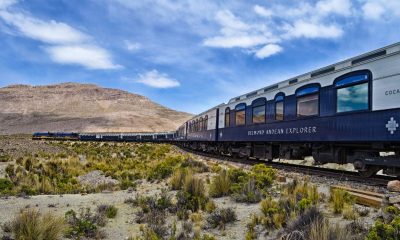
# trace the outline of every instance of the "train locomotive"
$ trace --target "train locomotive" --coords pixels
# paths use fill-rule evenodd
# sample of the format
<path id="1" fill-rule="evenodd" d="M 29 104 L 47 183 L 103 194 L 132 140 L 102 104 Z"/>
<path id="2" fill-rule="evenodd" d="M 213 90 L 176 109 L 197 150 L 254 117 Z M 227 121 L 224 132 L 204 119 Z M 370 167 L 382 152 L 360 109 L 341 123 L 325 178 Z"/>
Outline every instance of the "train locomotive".
<path id="1" fill-rule="evenodd" d="M 332 163 L 344 164 L 352 163 L 362 176 L 369 177 L 381 170 L 387 174 L 400 176 L 400 42 L 392 45 L 304 74 L 243 95 L 230 99 L 228 103 L 221 104 L 195 116 L 180 126 L 176 132 L 165 133 L 129 134 L 78 134 L 81 141 L 138 141 L 171 142 L 189 149 L 240 158 L 254 158 L 269 161 L 277 158 L 290 159 L 302 159 L 311 155 L 317 164 Z"/>

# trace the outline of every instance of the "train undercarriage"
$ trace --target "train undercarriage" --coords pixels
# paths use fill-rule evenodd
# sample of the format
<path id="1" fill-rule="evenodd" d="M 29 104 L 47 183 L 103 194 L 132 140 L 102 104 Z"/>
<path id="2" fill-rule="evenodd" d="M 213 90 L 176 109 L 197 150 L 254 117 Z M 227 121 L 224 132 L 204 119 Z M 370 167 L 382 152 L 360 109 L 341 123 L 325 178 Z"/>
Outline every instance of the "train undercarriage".
<path id="1" fill-rule="evenodd" d="M 205 152 L 218 155 L 224 155 L 231 156 L 235 158 L 253 158 L 261 160 L 270 161 L 274 159 L 301 160 L 311 156 L 313 157 L 315 165 L 320 165 L 328 163 L 346 164 L 351 163 L 361 176 L 367 177 L 371 177 L 381 170 L 386 174 L 400 177 L 400 146 L 396 145 L 361 143 L 357 144 L 337 143 L 325 144 L 327 143 L 278 143 L 258 142 L 254 143 L 244 142 L 203 142 L 193 141 L 191 142 L 178 142 L 178 145 L 192 150 Z"/>

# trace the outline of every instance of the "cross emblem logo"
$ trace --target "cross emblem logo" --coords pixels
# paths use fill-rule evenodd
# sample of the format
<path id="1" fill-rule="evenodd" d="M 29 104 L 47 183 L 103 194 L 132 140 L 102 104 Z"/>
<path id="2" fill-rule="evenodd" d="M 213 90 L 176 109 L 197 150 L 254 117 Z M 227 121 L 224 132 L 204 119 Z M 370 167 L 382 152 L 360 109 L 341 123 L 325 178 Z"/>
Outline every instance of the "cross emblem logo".
<path id="1" fill-rule="evenodd" d="M 395 130 L 396 131 L 399 126 L 399 125 L 393 117 L 391 117 L 391 118 L 386 125 L 386 127 L 391 134 L 394 134 Z"/>

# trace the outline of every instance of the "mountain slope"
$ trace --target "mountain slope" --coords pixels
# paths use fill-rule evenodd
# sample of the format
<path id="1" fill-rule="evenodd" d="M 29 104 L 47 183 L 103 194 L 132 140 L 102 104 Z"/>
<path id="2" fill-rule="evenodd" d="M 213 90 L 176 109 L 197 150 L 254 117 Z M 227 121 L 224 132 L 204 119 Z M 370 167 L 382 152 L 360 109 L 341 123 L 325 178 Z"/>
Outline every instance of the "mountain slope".
<path id="1" fill-rule="evenodd" d="M 103 88 L 90 84 L 66 83 L 63 84 L 43 86 L 16 85 L 0 88 L 0 134 L 31 133 L 37 131 L 67 131 L 90 132 L 136 132 L 169 131 L 174 130 L 192 115 L 172 110 L 155 103 L 143 96 L 116 89 Z"/>

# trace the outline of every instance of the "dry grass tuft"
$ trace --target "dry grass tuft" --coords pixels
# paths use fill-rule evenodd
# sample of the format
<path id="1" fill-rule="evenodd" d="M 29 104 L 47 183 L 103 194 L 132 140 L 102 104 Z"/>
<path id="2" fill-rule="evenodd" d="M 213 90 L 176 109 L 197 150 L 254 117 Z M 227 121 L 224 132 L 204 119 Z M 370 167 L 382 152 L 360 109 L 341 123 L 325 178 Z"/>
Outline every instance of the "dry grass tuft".
<path id="1" fill-rule="evenodd" d="M 63 219 L 55 216 L 49 213 L 44 215 L 40 214 L 37 210 L 33 209 L 23 210 L 10 224 L 10 229 L 15 239 L 23 239 L 30 240 L 28 239 L 47 240 L 54 240 L 59 239 L 65 227 Z"/>

